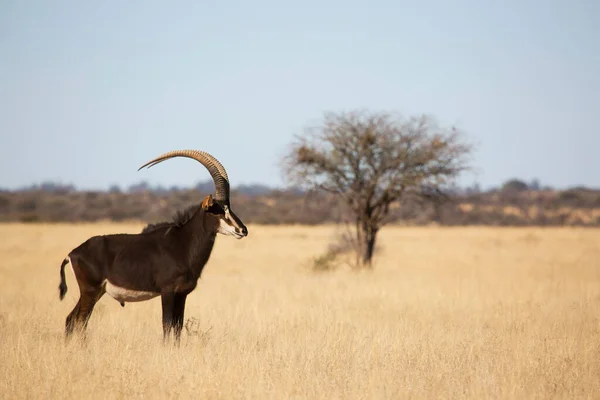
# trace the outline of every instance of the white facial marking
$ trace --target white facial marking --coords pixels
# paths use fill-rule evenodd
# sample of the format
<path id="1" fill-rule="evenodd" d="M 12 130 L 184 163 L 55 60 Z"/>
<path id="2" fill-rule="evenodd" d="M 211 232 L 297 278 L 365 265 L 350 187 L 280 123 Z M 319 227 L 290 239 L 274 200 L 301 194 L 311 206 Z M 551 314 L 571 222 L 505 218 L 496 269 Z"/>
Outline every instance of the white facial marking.
<path id="1" fill-rule="evenodd" d="M 105 280 L 105 292 L 116 300 L 120 302 L 136 302 L 143 301 L 151 299 L 160 295 L 160 293 L 144 291 L 137 291 L 124 288 L 115 285 L 111 283 L 107 280 Z"/>
<path id="2" fill-rule="evenodd" d="M 234 235 L 235 233 L 235 228 L 231 225 L 228 224 L 225 219 L 220 219 L 218 232 L 225 235 Z"/>
<path id="3" fill-rule="evenodd" d="M 242 238 L 244 236 L 237 232 L 235 226 L 227 222 L 228 221 L 234 223 L 232 219 L 230 214 L 229 207 L 224 206 L 224 210 L 225 214 L 224 218 L 221 218 L 220 221 L 218 231 L 220 234 L 233 236 L 238 239 Z"/>

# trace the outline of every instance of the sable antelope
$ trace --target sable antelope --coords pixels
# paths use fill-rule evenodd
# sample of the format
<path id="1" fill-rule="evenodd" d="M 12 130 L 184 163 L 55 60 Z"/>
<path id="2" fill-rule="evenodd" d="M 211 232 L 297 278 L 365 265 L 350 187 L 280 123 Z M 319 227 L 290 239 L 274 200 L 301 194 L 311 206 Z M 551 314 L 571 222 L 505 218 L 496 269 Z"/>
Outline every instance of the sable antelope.
<path id="1" fill-rule="evenodd" d="M 70 252 L 61 264 L 60 271 L 59 298 L 63 299 L 67 291 L 64 268 L 70 262 L 80 290 L 80 297 L 76 305 L 66 319 L 66 338 L 70 336 L 76 327 L 84 331 L 96 303 L 106 293 L 120 303 L 145 301 L 160 296 L 162 304 L 163 341 L 167 339 L 173 329 L 177 344 L 182 330 L 186 297 L 194 290 L 212 251 L 217 233 L 241 239 L 249 234 L 247 228 L 230 208 L 230 188 L 227 173 L 219 161 L 206 152 L 191 150 L 177 150 L 163 154 L 141 166 L 138 171 L 147 166 L 151 167 L 172 157 L 185 157 L 194 159 L 204 165 L 212 177 L 215 185 L 215 196 L 207 195 L 200 204 L 177 213 L 173 221 L 146 226 L 140 234 L 114 234 L 93 236 Z"/>

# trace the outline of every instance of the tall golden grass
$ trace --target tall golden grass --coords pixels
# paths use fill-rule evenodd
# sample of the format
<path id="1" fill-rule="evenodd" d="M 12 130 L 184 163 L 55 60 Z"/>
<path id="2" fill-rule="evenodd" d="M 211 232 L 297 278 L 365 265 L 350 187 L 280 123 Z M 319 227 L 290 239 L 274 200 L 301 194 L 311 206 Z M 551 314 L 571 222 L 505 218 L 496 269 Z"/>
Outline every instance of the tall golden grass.
<path id="1" fill-rule="evenodd" d="M 250 226 L 250 236 L 242 240 L 219 236 L 214 252 L 195 292 L 188 297 L 186 323 L 180 348 L 161 345 L 160 299 L 121 306 L 105 294 L 90 317 L 87 341 L 64 344 L 64 320 L 78 298 L 78 287 L 71 270 L 67 268 L 68 294 L 61 303 L 58 298 L 59 265 L 68 251 L 93 234 L 140 231 L 141 224 L 32 225 L 0 224 L 0 392 L 5 399 L 102 398 L 300 399 L 409 398 L 528 398 L 600 398 L 600 229 L 485 228 L 386 228 L 382 232 L 374 271 L 354 272 L 347 269 L 317 273 L 310 271 L 311 260 L 322 253 L 336 232 L 333 227 L 278 227 Z"/>

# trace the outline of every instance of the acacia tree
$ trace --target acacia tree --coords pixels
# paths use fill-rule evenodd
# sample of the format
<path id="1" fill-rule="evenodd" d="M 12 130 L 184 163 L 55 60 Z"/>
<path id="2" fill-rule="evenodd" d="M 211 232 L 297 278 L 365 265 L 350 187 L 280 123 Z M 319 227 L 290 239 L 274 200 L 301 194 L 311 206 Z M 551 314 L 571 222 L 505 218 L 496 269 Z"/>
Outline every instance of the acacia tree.
<path id="1" fill-rule="evenodd" d="M 405 196 L 410 195 L 422 200 L 438 200 L 446 198 L 448 189 L 459 174 L 468 168 L 467 161 L 472 147 L 462 140 L 460 132 L 453 128 L 447 129 L 440 128 L 432 117 L 426 116 L 412 117 L 406 120 L 387 113 L 373 113 L 362 111 L 337 113 L 326 113 L 320 126 L 305 129 L 304 135 L 296 135 L 288 153 L 283 158 L 284 173 L 290 182 L 304 188 L 321 190 L 341 196 L 351 213 L 353 220 L 353 233 L 356 245 L 358 266 L 371 267 L 377 234 L 382 226 L 386 224 L 391 204 L 400 201 Z"/>

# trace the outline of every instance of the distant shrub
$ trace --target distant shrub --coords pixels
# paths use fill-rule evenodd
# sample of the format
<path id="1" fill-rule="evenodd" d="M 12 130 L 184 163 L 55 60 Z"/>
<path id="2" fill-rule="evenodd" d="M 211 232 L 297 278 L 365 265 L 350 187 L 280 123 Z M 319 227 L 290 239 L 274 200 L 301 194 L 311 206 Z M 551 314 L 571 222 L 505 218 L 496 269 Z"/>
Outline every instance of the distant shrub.
<path id="1" fill-rule="evenodd" d="M 326 271 L 331 271 L 337 268 L 336 259 L 338 255 L 333 252 L 329 251 L 324 254 L 320 256 L 315 257 L 313 261 L 312 267 L 313 271 L 321 272 Z"/>
<path id="2" fill-rule="evenodd" d="M 513 179 L 506 182 L 502 185 L 501 191 L 505 192 L 507 191 L 511 191 L 520 192 L 528 190 L 528 185 L 524 181 L 516 179 Z"/>
<path id="3" fill-rule="evenodd" d="M 20 216 L 19 221 L 25 223 L 33 223 L 40 222 L 41 219 L 40 219 L 39 215 L 33 212 L 28 212 L 30 213 L 25 213 Z"/>

